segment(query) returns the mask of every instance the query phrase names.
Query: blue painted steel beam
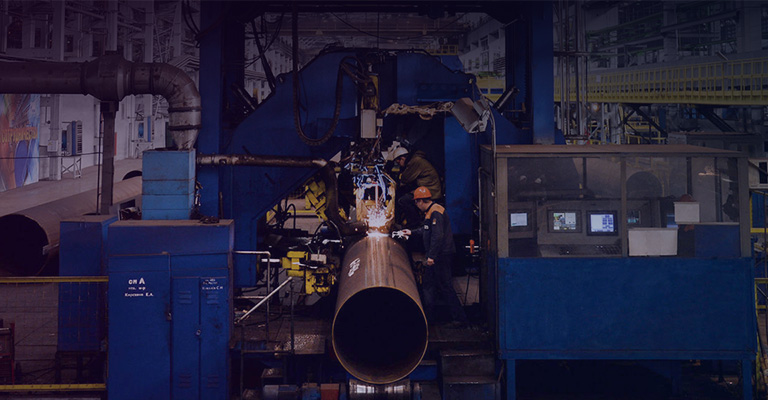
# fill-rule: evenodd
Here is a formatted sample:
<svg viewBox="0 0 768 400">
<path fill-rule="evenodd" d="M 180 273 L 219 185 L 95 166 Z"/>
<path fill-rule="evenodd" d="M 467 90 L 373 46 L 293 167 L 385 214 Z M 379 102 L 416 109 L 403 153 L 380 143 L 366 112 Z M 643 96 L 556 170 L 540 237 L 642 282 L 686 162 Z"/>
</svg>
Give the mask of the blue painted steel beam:
<svg viewBox="0 0 768 400">
<path fill-rule="evenodd" d="M 526 110 L 523 114 L 514 113 L 523 125 L 533 129 L 533 142 L 537 144 L 555 144 L 554 110 L 553 47 L 553 7 L 551 1 L 524 2 L 519 5 L 519 17 L 513 21 L 505 31 L 507 60 L 506 69 L 507 87 L 514 86 L 520 90 L 512 105 L 515 110 Z"/>
<path fill-rule="evenodd" d="M 230 88 L 233 83 L 242 85 L 244 73 L 242 66 L 244 57 L 244 43 L 245 37 L 243 24 L 230 21 L 231 16 L 238 14 L 231 8 L 238 6 L 236 2 L 203 1 L 201 5 L 201 26 L 204 33 L 200 38 L 200 57 L 199 86 L 203 111 L 202 116 L 202 126 L 197 143 L 197 149 L 199 154 L 216 154 L 221 152 L 226 135 L 233 128 L 227 124 L 226 105 L 232 104 L 233 100 Z M 201 212 L 206 215 L 219 215 L 219 203 L 218 196 L 220 189 L 219 175 L 220 171 L 213 167 L 202 167 L 198 169 L 197 179 L 203 187 L 201 194 Z"/>
<path fill-rule="evenodd" d="M 553 50 L 553 11 L 552 2 L 537 2 L 533 4 L 529 4 L 526 8 L 526 13 L 531 25 L 530 36 L 531 45 L 530 58 L 530 102 L 533 124 L 533 141 L 537 144 L 553 144 L 555 140 L 554 135 L 554 107 Z"/>
</svg>

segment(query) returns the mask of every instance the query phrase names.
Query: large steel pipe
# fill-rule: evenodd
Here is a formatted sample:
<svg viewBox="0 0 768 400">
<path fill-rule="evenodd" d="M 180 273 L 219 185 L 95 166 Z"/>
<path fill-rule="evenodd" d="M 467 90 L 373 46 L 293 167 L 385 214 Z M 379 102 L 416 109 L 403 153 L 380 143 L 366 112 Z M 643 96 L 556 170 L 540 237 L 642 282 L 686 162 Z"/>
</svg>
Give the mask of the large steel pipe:
<svg viewBox="0 0 768 400">
<path fill-rule="evenodd" d="M 0 216 L 0 275 L 15 275 L 26 276 L 37 275 L 49 260 L 57 256 L 60 233 L 60 222 L 65 219 L 77 217 L 97 211 L 96 196 L 96 188 L 89 191 L 36 206 L 4 216 Z M 136 177 L 115 183 L 114 190 L 113 204 L 119 204 L 139 197 L 141 193 L 141 177 Z"/>
<path fill-rule="evenodd" d="M 342 269 L 337 303 L 332 328 L 332 341 L 335 352 L 342 365 L 350 374 L 363 381 L 374 384 L 388 384 L 408 376 L 420 362 L 426 352 L 428 340 L 427 322 L 418 293 L 416 284 L 405 249 L 389 236 L 368 236 L 352 246 L 345 255 Z"/>
</svg>

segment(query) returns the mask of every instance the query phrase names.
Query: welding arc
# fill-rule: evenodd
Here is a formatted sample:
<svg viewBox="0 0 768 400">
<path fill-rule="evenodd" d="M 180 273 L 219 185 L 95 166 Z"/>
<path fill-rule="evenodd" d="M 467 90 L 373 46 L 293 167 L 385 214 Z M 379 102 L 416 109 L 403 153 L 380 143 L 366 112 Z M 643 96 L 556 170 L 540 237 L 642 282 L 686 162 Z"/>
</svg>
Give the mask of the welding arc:
<svg viewBox="0 0 768 400">
<path fill-rule="evenodd" d="M 419 364 L 427 349 L 427 323 L 406 251 L 402 246 L 388 236 L 368 236 L 350 247 L 344 259 L 335 314 L 332 327 L 332 342 L 334 350 L 342 366 L 357 379 L 374 384 L 389 384 L 408 376 Z"/>
</svg>

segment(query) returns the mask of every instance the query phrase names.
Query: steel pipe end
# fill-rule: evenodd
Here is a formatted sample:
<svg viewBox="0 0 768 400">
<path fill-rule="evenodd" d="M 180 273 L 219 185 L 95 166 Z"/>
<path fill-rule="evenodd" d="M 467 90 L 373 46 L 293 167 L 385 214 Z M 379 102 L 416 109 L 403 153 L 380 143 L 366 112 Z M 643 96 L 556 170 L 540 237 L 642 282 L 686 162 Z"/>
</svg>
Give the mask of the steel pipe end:
<svg viewBox="0 0 768 400">
<path fill-rule="evenodd" d="M 402 291 L 391 287 L 370 287 L 354 294 L 338 307 L 332 326 L 332 342 L 334 350 L 343 367 L 358 379 L 373 384 L 388 384 L 407 377 L 419 364 L 427 349 L 428 339 L 428 327 L 425 315 L 418 301 Z"/>
<path fill-rule="evenodd" d="M 26 216 L 17 214 L 10 214 L 0 218 L 0 270 L 8 274 L 18 276 L 30 276 L 37 275 L 45 265 L 50 255 L 45 253 L 45 248 L 49 243 L 46 231 L 38 222 Z"/>
</svg>

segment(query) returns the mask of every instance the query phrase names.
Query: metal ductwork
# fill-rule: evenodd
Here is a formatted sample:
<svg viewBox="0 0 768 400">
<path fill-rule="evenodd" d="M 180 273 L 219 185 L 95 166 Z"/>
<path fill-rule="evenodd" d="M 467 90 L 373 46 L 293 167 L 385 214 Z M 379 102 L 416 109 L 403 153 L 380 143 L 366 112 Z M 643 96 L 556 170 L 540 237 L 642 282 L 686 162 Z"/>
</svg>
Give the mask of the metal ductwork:
<svg viewBox="0 0 768 400">
<path fill-rule="evenodd" d="M 339 286 L 338 298 L 332 328 L 332 341 L 334 350 L 341 364 L 350 374 L 363 381 L 374 384 L 388 384 L 406 377 L 417 367 L 427 350 L 428 338 L 428 327 L 407 253 L 404 248 L 388 235 L 365 237 L 348 249 L 345 256 Z"/>
<path fill-rule="evenodd" d="M 11 214 L 0 217 L 0 275 L 7 274 L 22 276 L 30 276 L 39 274 L 48 261 L 54 259 L 58 256 L 58 248 L 60 236 L 60 221 L 94 212 L 97 208 L 96 199 L 96 189 L 50 202 Z M 142 182 L 140 177 L 134 177 L 114 184 L 114 204 L 119 204 L 139 197 L 141 193 Z"/>
<path fill-rule="evenodd" d="M 80 63 L 52 62 L 0 62 L 0 93 L 21 93 L 76 94 L 91 95 L 102 101 L 119 101 L 128 95 L 150 94 L 163 96 L 169 103 L 170 122 L 169 127 L 176 147 L 183 150 L 191 149 L 194 145 L 201 125 L 201 99 L 195 83 L 189 78 L 185 72 L 171 65 L 156 63 L 136 63 L 125 60 L 121 55 L 109 54 L 88 62 Z"/>
</svg>

